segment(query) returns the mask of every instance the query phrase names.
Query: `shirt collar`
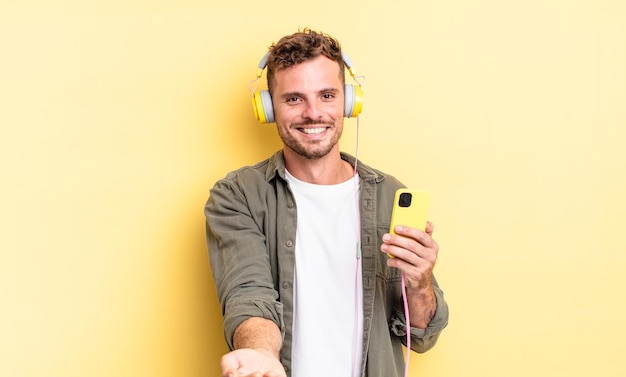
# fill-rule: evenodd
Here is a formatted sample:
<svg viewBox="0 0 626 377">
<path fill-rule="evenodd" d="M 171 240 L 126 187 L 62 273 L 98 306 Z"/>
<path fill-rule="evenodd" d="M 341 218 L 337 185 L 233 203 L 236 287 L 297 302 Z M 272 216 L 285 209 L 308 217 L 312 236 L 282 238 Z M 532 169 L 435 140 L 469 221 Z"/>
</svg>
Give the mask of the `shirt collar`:
<svg viewBox="0 0 626 377">
<path fill-rule="evenodd" d="M 269 158 L 266 173 L 266 180 L 271 181 L 277 176 L 281 177 L 281 178 L 286 181 L 285 172 L 286 171 L 283 150 L 279 150 Z M 357 172 L 362 179 L 369 180 L 379 184 L 385 177 L 383 173 L 366 165 L 359 159 L 357 167 Z M 356 158 L 347 153 L 341 152 L 341 158 L 354 166 Z"/>
</svg>

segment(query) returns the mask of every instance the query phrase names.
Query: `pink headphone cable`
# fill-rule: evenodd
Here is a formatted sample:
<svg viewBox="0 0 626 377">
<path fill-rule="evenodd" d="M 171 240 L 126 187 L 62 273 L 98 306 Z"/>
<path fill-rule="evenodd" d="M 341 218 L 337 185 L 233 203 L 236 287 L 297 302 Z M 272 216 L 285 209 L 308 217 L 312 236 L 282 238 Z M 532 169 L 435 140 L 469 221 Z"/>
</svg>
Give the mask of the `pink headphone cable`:
<svg viewBox="0 0 626 377">
<path fill-rule="evenodd" d="M 357 234 L 358 238 L 356 254 L 355 283 L 355 322 L 353 360 L 353 377 L 357 377 L 357 367 L 358 361 L 357 349 L 359 330 L 358 318 L 360 309 L 358 303 L 359 288 L 360 284 L 359 279 L 359 273 L 361 266 L 361 244 L 360 240 L 361 234 L 361 229 L 359 212 L 358 190 L 356 176 L 357 172 L 359 144 L 360 122 L 360 116 L 357 116 L 355 157 L 354 170 L 354 191 L 357 226 Z M 406 326 L 406 351 L 404 377 L 408 376 L 411 348 L 410 323 L 410 319 L 406 289 L 405 276 L 402 272 L 401 279 L 402 293 Z"/>
<path fill-rule="evenodd" d="M 357 116 L 356 137 L 355 158 L 353 179 L 354 189 L 355 208 L 357 224 L 357 235 L 355 277 L 355 321 L 354 338 L 353 361 L 353 377 L 357 377 L 358 373 L 358 357 L 357 353 L 358 337 L 360 336 L 359 321 L 358 322 L 360 309 L 359 304 L 360 283 L 359 278 L 359 274 L 361 267 L 361 225 L 359 211 L 358 184 L 356 177 L 357 175 L 358 157 L 359 145 L 360 116 Z"/>
<path fill-rule="evenodd" d="M 402 294 L 404 306 L 405 319 L 406 323 L 406 351 L 405 364 L 404 377 L 408 377 L 410 355 L 411 353 L 410 319 L 410 316 L 406 291 L 405 275 L 402 272 L 401 276 Z"/>
</svg>

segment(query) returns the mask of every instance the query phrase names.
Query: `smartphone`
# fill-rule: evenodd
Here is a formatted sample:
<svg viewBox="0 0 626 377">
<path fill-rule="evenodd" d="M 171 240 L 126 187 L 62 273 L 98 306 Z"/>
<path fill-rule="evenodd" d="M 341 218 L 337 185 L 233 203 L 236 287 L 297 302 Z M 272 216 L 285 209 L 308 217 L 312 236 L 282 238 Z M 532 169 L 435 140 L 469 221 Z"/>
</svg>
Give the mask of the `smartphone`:
<svg viewBox="0 0 626 377">
<path fill-rule="evenodd" d="M 430 194 L 426 191 L 403 188 L 396 191 L 394 198 L 390 227 L 390 234 L 396 234 L 394 228 L 398 225 L 407 226 L 425 231 L 430 201 Z M 393 258 L 390 254 L 389 256 Z"/>
</svg>

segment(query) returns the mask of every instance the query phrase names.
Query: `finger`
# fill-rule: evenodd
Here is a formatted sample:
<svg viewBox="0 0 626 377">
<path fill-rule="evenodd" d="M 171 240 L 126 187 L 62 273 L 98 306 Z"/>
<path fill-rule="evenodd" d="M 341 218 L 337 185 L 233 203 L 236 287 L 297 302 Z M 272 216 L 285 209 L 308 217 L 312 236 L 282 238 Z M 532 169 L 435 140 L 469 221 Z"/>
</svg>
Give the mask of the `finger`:
<svg viewBox="0 0 626 377">
<path fill-rule="evenodd" d="M 408 248 L 412 248 L 410 243 L 406 242 L 416 242 L 425 247 L 431 247 L 433 244 L 433 239 L 429 234 L 422 230 L 405 226 L 397 226 L 394 230 L 397 235 L 403 237 L 392 237 L 389 243 L 396 244 L 403 247 Z"/>
<path fill-rule="evenodd" d="M 432 236 L 434 229 L 434 225 L 431 221 L 427 221 L 425 231 L 428 235 L 432 237 Z"/>
<path fill-rule="evenodd" d="M 419 264 L 419 258 L 416 254 L 409 250 L 399 247 L 388 245 L 383 252 L 387 253 L 390 256 L 387 260 L 387 265 L 390 267 L 398 268 L 402 270 L 409 268 L 414 265 Z"/>
<path fill-rule="evenodd" d="M 240 365 L 238 358 L 231 353 L 224 355 L 221 359 L 220 363 L 222 371 L 222 377 L 235 377 L 239 376 L 238 370 Z"/>
<path fill-rule="evenodd" d="M 396 230 L 397 235 L 387 234 L 383 235 L 383 242 L 381 246 L 381 251 L 385 252 L 397 258 L 402 259 L 413 265 L 421 264 L 419 259 L 424 259 L 433 263 L 436 261 L 438 250 L 438 245 L 429 235 L 422 231 L 415 229 L 403 227 L 397 227 Z"/>
</svg>

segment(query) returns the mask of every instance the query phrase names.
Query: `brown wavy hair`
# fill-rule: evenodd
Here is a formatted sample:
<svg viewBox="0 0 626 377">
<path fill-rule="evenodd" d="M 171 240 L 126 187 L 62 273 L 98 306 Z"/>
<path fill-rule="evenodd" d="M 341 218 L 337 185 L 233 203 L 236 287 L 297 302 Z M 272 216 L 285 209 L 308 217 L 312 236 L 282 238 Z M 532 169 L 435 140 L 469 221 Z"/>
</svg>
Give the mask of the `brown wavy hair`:
<svg viewBox="0 0 626 377">
<path fill-rule="evenodd" d="M 274 73 L 279 71 L 315 58 L 322 55 L 338 63 L 340 68 L 340 78 L 343 83 L 345 80 L 345 69 L 343 61 L 340 43 L 334 38 L 326 34 L 306 28 L 291 35 L 282 37 L 279 41 L 271 46 L 267 64 L 267 80 L 269 92 L 272 94 Z"/>
</svg>

